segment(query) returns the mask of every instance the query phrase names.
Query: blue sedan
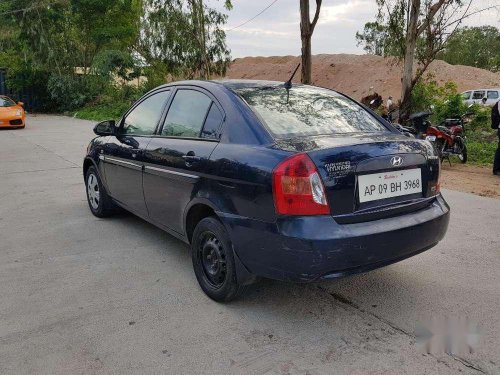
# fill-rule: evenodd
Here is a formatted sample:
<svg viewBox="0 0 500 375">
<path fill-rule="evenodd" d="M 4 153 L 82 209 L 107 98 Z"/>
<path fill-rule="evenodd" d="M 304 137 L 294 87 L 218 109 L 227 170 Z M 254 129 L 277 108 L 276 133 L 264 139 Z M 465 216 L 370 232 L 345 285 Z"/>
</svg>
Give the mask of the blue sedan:
<svg viewBox="0 0 500 375">
<path fill-rule="evenodd" d="M 161 86 L 146 94 L 129 109 L 120 121 L 105 121 L 95 126 L 96 138 L 91 141 L 83 165 L 88 202 L 91 212 L 98 217 L 108 216 L 120 208 L 131 212 L 190 244 L 195 275 L 203 291 L 215 301 L 231 301 L 259 277 L 298 282 L 335 278 L 378 268 L 410 257 L 433 247 L 445 236 L 449 219 L 449 207 L 440 193 L 440 163 L 429 142 L 406 137 L 370 110 L 352 99 L 335 91 L 306 85 L 290 85 L 269 81 L 230 80 L 226 81 L 184 81 Z"/>
</svg>

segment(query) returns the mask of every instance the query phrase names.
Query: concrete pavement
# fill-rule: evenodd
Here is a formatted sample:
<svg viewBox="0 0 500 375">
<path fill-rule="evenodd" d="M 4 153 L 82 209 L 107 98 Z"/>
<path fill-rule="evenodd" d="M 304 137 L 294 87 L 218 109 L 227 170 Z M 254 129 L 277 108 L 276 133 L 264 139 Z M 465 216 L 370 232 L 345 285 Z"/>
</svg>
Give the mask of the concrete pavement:
<svg viewBox="0 0 500 375">
<path fill-rule="evenodd" d="M 0 132 L 0 374 L 265 374 L 405 374 L 500 373 L 500 201 L 458 192 L 444 191 L 452 209 L 450 228 L 445 240 L 432 250 L 394 265 L 365 274 L 329 282 L 301 285 L 264 280 L 254 285 L 244 297 L 234 303 L 223 305 L 209 300 L 198 287 L 192 268 L 188 246 L 132 215 L 124 214 L 104 220 L 93 217 L 87 207 L 81 169 L 85 148 L 92 137 L 92 123 L 63 116 L 29 116 L 27 129 Z M 413 331 L 418 321 L 429 316 L 467 316 L 481 324 L 482 340 L 475 353 L 461 356 L 423 354 L 417 347 Z"/>
</svg>

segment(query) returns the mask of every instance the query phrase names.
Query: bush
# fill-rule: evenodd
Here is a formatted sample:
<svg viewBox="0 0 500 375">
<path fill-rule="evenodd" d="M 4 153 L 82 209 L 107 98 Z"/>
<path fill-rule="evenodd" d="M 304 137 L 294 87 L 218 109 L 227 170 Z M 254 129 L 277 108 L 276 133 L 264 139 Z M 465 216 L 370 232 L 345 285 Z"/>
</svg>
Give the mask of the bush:
<svg viewBox="0 0 500 375">
<path fill-rule="evenodd" d="M 60 112 L 70 111 L 83 106 L 90 101 L 95 99 L 103 90 L 106 90 L 109 85 L 108 80 L 102 77 L 92 75 L 82 76 L 54 74 L 50 76 L 47 85 L 47 89 L 55 109 Z"/>
<path fill-rule="evenodd" d="M 146 86 L 137 87 L 126 85 L 108 85 L 105 91 L 103 92 L 92 101 L 83 106 L 74 113 L 75 116 L 79 118 L 98 121 L 113 119 L 118 120 L 130 106 L 146 92 L 148 91 Z"/>
</svg>

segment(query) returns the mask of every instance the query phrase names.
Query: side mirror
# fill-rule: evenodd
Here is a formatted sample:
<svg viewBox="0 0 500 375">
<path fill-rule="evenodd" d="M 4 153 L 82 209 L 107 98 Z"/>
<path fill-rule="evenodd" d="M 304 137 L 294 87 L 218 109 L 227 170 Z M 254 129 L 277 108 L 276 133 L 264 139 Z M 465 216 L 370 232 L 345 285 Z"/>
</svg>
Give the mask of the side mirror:
<svg viewBox="0 0 500 375">
<path fill-rule="evenodd" d="M 96 135 L 101 136 L 105 136 L 114 135 L 115 133 L 115 124 L 116 124 L 114 120 L 108 120 L 101 122 L 96 125 L 93 130 Z"/>
<path fill-rule="evenodd" d="M 24 106 L 24 103 L 20 101 L 18 101 L 17 104 L 22 107 Z"/>
</svg>

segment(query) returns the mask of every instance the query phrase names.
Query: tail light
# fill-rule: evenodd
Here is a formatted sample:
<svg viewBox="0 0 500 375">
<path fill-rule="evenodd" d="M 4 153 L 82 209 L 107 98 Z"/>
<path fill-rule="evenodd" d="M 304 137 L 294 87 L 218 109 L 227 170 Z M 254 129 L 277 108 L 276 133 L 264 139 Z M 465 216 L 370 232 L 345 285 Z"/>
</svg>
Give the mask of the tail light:
<svg viewBox="0 0 500 375">
<path fill-rule="evenodd" d="M 297 154 L 285 160 L 277 166 L 273 172 L 273 190 L 275 206 L 277 214 L 282 215 L 325 215 L 330 213 L 330 209 L 327 200 L 323 184 L 315 165 L 309 157 L 305 154 Z"/>
</svg>

